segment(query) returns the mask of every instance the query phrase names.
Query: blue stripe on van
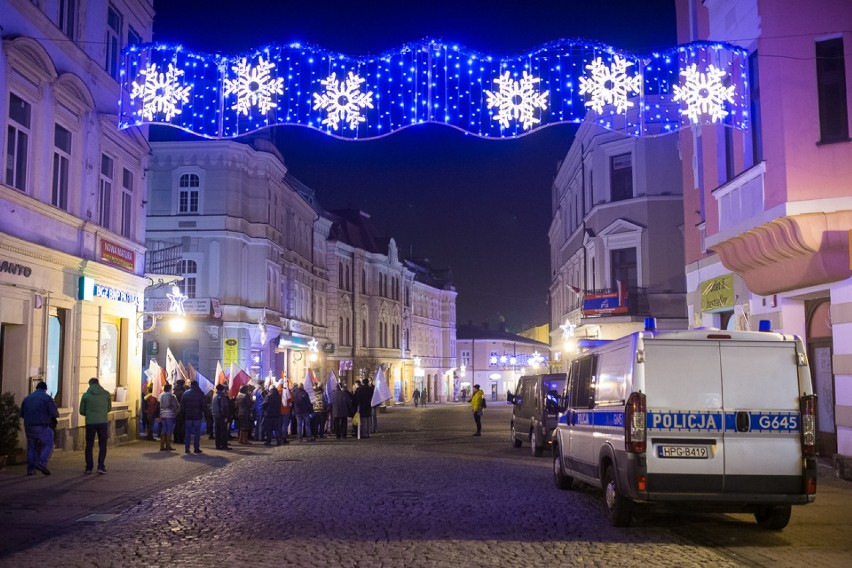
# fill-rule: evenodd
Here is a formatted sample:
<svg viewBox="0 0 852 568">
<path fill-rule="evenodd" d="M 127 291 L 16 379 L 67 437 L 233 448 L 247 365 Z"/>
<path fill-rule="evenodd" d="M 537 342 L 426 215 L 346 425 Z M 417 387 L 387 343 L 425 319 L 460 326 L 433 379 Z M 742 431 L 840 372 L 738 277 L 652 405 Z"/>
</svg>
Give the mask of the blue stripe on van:
<svg viewBox="0 0 852 568">
<path fill-rule="evenodd" d="M 722 411 L 649 411 L 646 415 L 646 425 L 648 430 L 663 431 L 689 431 L 712 432 L 721 432 L 725 426 Z"/>
<path fill-rule="evenodd" d="M 748 417 L 748 432 L 799 432 L 801 425 L 801 421 L 799 413 L 794 411 L 750 411 L 730 412 L 725 413 L 725 431 L 738 432 L 737 421 L 737 415 L 744 412 Z"/>
<path fill-rule="evenodd" d="M 648 411 L 646 415 L 646 425 L 649 431 L 729 432 L 734 433 L 738 432 L 736 419 L 738 412 L 704 411 Z M 748 414 L 748 432 L 796 432 L 801 429 L 800 413 L 779 411 L 739 411 Z M 569 414 L 572 417 L 572 424 L 583 426 L 624 427 L 624 410 L 577 410 L 559 415 L 558 422 L 567 426 Z"/>
<path fill-rule="evenodd" d="M 568 424 L 568 418 L 569 414 L 573 417 L 571 424 L 585 426 L 616 427 L 620 428 L 624 426 L 624 410 L 620 408 L 611 410 L 576 410 L 572 413 L 563 413 L 559 415 L 559 424 Z"/>
</svg>

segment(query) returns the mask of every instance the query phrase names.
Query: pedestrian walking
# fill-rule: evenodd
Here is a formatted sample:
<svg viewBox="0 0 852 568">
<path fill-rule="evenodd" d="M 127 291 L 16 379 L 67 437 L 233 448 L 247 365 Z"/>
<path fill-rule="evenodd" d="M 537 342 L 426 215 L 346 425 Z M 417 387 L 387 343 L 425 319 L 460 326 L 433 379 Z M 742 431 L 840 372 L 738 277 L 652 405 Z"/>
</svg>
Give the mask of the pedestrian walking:
<svg viewBox="0 0 852 568">
<path fill-rule="evenodd" d="M 230 415 L 231 408 L 225 385 L 219 383 L 216 387 L 216 393 L 213 398 L 212 403 L 212 412 L 214 425 L 215 445 L 216 449 L 226 450 L 231 449 L 228 445 L 229 426 L 231 418 Z"/>
<path fill-rule="evenodd" d="M 251 397 L 251 386 L 247 385 L 241 385 L 237 399 L 238 426 L 239 430 L 239 443 L 243 445 L 251 445 L 249 438 L 251 427 L 251 413 L 253 404 Z"/>
<path fill-rule="evenodd" d="M 32 476 L 37 470 L 47 476 L 51 473 L 47 466 L 54 447 L 54 434 L 53 427 L 56 423 L 59 414 L 54 400 L 47 392 L 47 384 L 43 381 L 39 381 L 34 392 L 25 397 L 21 403 L 20 414 L 24 421 L 24 427 L 27 440 L 27 475 Z"/>
<path fill-rule="evenodd" d="M 416 408 L 419 406 L 421 394 L 419 389 L 415 388 L 415 389 L 412 396 L 415 407 Z"/>
<path fill-rule="evenodd" d="M 350 396 L 343 388 L 342 384 L 338 383 L 337 388 L 331 393 L 331 410 L 333 430 L 337 439 L 346 438 L 347 434 L 348 420 L 350 408 Z"/>
<path fill-rule="evenodd" d="M 308 394 L 301 383 L 294 388 L 293 394 L 294 402 L 294 409 L 296 414 L 297 426 L 297 436 L 300 442 L 306 440 L 313 439 L 310 426 L 313 407 Z"/>
<path fill-rule="evenodd" d="M 166 384 L 163 388 L 163 392 L 159 398 L 160 414 L 160 419 L 163 426 L 162 433 L 160 439 L 160 451 L 173 451 L 174 449 L 171 445 L 172 436 L 174 434 L 176 418 L 180 409 L 176 396 L 172 392 L 172 385 Z"/>
<path fill-rule="evenodd" d="M 477 429 L 473 436 L 481 436 L 481 417 L 483 413 L 483 409 L 485 406 L 484 395 L 478 384 L 473 386 L 473 394 L 471 398 L 470 406 L 473 414 Z"/>
<path fill-rule="evenodd" d="M 274 387 L 269 389 L 269 393 L 263 401 L 264 445 L 270 446 L 272 442 L 272 435 L 274 430 L 277 445 L 282 445 L 283 439 L 281 428 L 281 409 L 282 405 L 281 394 L 277 388 Z"/>
<path fill-rule="evenodd" d="M 93 449 L 95 436 L 97 435 L 99 452 L 98 457 L 97 470 L 99 474 L 106 474 L 105 461 L 107 452 L 108 430 L 108 416 L 112 406 L 111 395 L 99 383 L 98 378 L 92 377 L 89 381 L 89 389 L 82 395 L 79 407 L 79 414 L 85 417 L 85 462 L 86 466 L 85 473 L 90 474 L 93 469 Z"/>
<path fill-rule="evenodd" d="M 181 412 L 184 416 L 185 432 L 184 440 L 185 454 L 190 453 L 190 442 L 193 443 L 195 453 L 202 453 L 200 447 L 201 425 L 206 413 L 210 413 L 207 409 L 207 399 L 205 395 L 201 390 L 197 380 L 190 381 L 190 388 L 185 391 L 181 399 Z"/>
</svg>

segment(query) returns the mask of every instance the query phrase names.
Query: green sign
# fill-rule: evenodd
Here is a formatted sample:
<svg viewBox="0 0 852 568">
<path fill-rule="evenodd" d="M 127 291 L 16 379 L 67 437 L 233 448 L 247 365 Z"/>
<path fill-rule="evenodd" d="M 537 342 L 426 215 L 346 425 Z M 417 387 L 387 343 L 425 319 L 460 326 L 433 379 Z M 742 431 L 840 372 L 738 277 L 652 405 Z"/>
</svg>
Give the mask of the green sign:
<svg viewBox="0 0 852 568">
<path fill-rule="evenodd" d="M 726 310 L 734 307 L 733 274 L 722 276 L 704 281 L 700 284 L 701 298 L 701 308 L 703 312 L 710 312 Z"/>
</svg>

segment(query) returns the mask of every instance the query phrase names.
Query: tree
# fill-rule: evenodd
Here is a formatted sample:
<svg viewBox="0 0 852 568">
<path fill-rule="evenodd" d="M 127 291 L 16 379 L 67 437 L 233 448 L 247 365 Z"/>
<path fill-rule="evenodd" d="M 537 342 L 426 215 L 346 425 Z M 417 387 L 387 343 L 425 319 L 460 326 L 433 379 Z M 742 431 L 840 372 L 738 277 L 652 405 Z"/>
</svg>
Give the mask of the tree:
<svg viewBox="0 0 852 568">
<path fill-rule="evenodd" d="M 380 359 L 373 355 L 358 355 L 353 360 L 353 368 L 357 374 L 357 378 L 362 379 L 366 377 L 372 381 L 378 368 L 382 365 Z"/>
</svg>

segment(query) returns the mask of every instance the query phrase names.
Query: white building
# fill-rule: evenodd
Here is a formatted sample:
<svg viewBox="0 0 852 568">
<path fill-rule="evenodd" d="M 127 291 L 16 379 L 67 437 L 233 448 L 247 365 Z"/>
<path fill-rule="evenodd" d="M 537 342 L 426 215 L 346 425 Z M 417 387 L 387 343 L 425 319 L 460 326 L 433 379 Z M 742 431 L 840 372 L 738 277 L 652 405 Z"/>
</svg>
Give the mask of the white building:
<svg viewBox="0 0 852 568">
<path fill-rule="evenodd" d="M 565 158 L 561 163 L 552 187 L 552 222 L 548 233 L 551 253 L 551 344 L 555 354 L 568 356 L 576 346 L 575 338 L 613 339 L 643 329 L 645 316 L 656 316 L 659 329 L 686 328 L 685 281 L 683 272 L 682 195 L 681 169 L 676 136 L 637 138 L 604 129 L 588 119 L 580 127 Z"/>
<path fill-rule="evenodd" d="M 141 351 L 136 318 L 147 282 L 143 277 L 145 164 L 149 148 L 143 132 L 135 128 L 121 131 L 117 128 L 120 50 L 128 44 L 151 41 L 153 2 L 149 0 L 91 0 L 83 3 L 64 0 L 5 0 L 2 4 L 0 58 L 0 141 L 5 163 L 0 182 L 0 390 L 13 392 L 18 403 L 41 380 L 45 380 L 61 411 L 57 447 L 81 448 L 83 421 L 77 412 L 78 402 L 92 376 L 117 397 L 110 419 L 112 441 L 134 437 L 138 391 Z"/>
<path fill-rule="evenodd" d="M 163 366 L 167 347 L 180 359 L 211 379 L 220 360 L 227 373 L 232 364 L 258 378 L 286 375 L 294 380 L 302 380 L 309 360 L 308 347 L 313 339 L 321 347 L 328 344 L 326 309 L 328 286 L 325 249 L 330 223 L 318 215 L 312 191 L 288 175 L 282 155 L 268 140 L 256 139 L 248 143 L 230 141 L 152 142 L 152 156 L 149 167 L 148 234 L 149 268 L 158 273 L 176 273 L 184 278 L 178 287 L 190 298 L 184 303 L 190 324 L 183 333 L 173 333 L 161 325 L 147 335 L 146 357 L 156 357 Z M 165 288 L 149 293 L 148 310 L 157 313 L 168 312 Z M 323 370 L 322 358 L 313 363 L 316 370 Z"/>
</svg>

